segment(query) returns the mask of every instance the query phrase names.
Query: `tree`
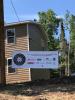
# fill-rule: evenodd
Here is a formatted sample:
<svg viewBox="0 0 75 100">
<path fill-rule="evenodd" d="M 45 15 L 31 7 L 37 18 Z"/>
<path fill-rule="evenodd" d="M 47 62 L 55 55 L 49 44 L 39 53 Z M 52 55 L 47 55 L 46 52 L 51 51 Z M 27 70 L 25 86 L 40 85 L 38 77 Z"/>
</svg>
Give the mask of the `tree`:
<svg viewBox="0 0 75 100">
<path fill-rule="evenodd" d="M 74 57 L 74 62 L 73 60 L 75 66 L 75 15 L 71 15 L 70 22 L 70 27 L 71 33 L 70 38 L 71 36 L 70 40 L 71 38 L 70 43 L 71 47 L 71 51 L 73 51 Z"/>
<path fill-rule="evenodd" d="M 48 49 L 51 50 L 56 50 L 56 46 L 57 48 L 55 41 L 54 34 L 56 33 L 57 35 L 58 24 L 59 26 L 59 21 L 56 17 L 56 13 L 55 15 L 54 11 L 52 11 L 51 9 L 46 12 L 40 12 L 38 13 L 39 17 L 39 22 L 42 26 L 43 30 L 44 30 L 48 37 Z"/>
<path fill-rule="evenodd" d="M 66 49 L 66 41 L 65 36 L 64 27 L 63 20 L 61 20 L 60 24 L 61 22 L 61 28 L 60 41 L 60 50 L 64 53 Z"/>
<path fill-rule="evenodd" d="M 75 50 L 75 16 L 73 15 L 71 15 L 70 23 L 71 35 L 71 49 L 74 50 Z"/>
<path fill-rule="evenodd" d="M 75 65 L 75 15 L 69 13 L 71 12 L 67 11 L 65 18 L 66 19 L 65 23 L 66 21 L 66 28 L 69 32 L 70 36 L 70 40 L 69 43 L 70 41 L 69 49 L 70 47 L 69 55 L 71 59 L 70 60 L 70 66 L 72 70 Z"/>
<path fill-rule="evenodd" d="M 68 61 L 68 57 L 67 53 L 68 55 L 67 50 L 67 40 L 65 38 L 65 34 L 63 21 L 62 19 L 60 23 L 61 24 L 61 28 L 60 41 L 60 45 L 61 57 L 60 56 L 61 60 L 61 68 L 64 68 L 65 72 L 65 75 L 67 75 L 67 65 Z"/>
</svg>

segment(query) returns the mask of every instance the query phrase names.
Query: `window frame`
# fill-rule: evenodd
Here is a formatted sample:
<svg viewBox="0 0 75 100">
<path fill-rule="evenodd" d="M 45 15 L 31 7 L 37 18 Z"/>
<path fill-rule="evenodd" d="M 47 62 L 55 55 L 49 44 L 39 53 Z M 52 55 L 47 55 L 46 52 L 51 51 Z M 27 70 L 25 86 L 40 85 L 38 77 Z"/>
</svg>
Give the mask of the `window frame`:
<svg viewBox="0 0 75 100">
<path fill-rule="evenodd" d="M 6 29 L 6 43 L 9 44 L 15 44 L 16 43 L 16 39 L 15 28 L 9 28 L 11 29 Z M 8 30 L 13 30 L 14 32 L 14 36 L 8 36 L 7 33 Z M 13 43 L 9 43 L 8 41 L 8 37 L 13 37 L 14 38 L 14 42 Z"/>
<path fill-rule="evenodd" d="M 9 71 L 8 60 L 13 58 L 11 57 L 9 58 L 7 58 L 7 74 L 12 74 L 16 73 L 16 69 L 14 67 L 15 71 L 10 73 Z"/>
</svg>

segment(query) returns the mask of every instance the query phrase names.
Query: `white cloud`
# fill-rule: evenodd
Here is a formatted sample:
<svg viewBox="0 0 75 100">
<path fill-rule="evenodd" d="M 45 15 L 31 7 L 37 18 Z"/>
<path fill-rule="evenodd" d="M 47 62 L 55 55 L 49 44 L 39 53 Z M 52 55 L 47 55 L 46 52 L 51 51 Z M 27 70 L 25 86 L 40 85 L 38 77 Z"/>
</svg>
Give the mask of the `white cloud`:
<svg viewBox="0 0 75 100">
<path fill-rule="evenodd" d="M 64 20 L 64 15 L 60 15 L 56 16 L 56 18 L 63 18 Z"/>
</svg>

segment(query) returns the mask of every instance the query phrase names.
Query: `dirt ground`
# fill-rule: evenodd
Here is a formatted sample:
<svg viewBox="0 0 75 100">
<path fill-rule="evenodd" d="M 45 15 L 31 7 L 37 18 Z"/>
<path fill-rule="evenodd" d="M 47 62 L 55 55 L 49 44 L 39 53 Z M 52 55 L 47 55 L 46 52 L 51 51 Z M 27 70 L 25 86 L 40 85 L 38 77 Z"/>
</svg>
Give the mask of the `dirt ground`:
<svg viewBox="0 0 75 100">
<path fill-rule="evenodd" d="M 15 96 L 3 94 L 0 94 L 0 100 L 75 100 L 75 93 L 71 93 L 73 94 L 64 92 L 63 93 L 61 92 L 52 92 L 54 93 L 48 92 L 50 93 L 41 94 L 43 95 L 33 96 L 28 97 L 30 96 L 19 96 L 21 95 Z"/>
<path fill-rule="evenodd" d="M 1 87 L 0 85 L 0 100 L 75 100 L 75 83 L 69 84 L 52 84 L 48 83 L 38 84 L 40 83 L 34 84 L 23 84 L 25 83 L 21 84 L 8 85 L 4 87 Z"/>
<path fill-rule="evenodd" d="M 48 92 L 50 93 L 46 93 L 36 96 L 20 96 L 22 95 L 15 96 L 3 94 L 0 94 L 0 100 L 75 100 L 75 93 L 59 92 Z"/>
</svg>

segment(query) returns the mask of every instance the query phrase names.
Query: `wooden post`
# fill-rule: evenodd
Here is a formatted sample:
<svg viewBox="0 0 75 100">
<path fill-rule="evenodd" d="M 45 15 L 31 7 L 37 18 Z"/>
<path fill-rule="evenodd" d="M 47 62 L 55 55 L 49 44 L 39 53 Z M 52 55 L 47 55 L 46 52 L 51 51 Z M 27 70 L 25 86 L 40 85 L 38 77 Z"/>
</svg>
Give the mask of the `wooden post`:
<svg viewBox="0 0 75 100">
<path fill-rule="evenodd" d="M 0 84 L 5 84 L 6 83 L 5 72 L 5 44 L 4 40 L 5 40 L 4 27 L 4 17 L 3 4 L 3 0 L 0 0 Z"/>
</svg>

